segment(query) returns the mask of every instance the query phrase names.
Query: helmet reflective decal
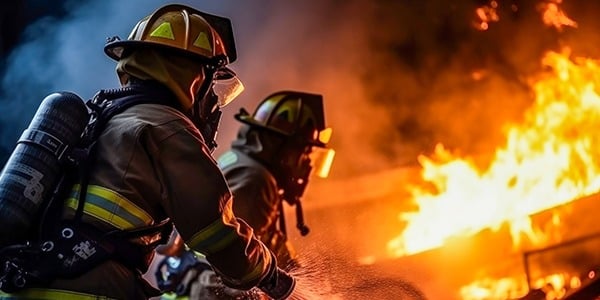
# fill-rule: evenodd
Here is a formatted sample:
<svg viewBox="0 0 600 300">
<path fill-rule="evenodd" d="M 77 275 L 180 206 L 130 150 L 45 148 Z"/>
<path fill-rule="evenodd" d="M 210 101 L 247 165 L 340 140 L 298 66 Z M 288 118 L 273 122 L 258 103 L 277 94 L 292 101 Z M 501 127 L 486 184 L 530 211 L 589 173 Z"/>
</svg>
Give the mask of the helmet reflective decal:
<svg viewBox="0 0 600 300">
<path fill-rule="evenodd" d="M 303 106 L 302 109 L 301 114 L 301 118 L 299 121 L 299 129 L 315 131 L 317 135 L 318 134 L 316 127 L 316 122 L 314 116 L 312 112 L 307 106 Z"/>
<path fill-rule="evenodd" d="M 154 29 L 150 35 L 152 37 L 166 38 L 167 39 L 175 40 L 175 38 L 172 30 L 171 25 L 169 22 L 165 22 L 161 24 L 155 29 Z"/>
<path fill-rule="evenodd" d="M 292 110 L 290 107 L 283 107 L 282 109 L 278 111 L 276 116 L 277 120 L 286 121 L 290 123 L 294 122 L 293 121 Z"/>
<path fill-rule="evenodd" d="M 253 126 L 266 128 L 289 137 L 293 136 L 295 140 L 304 142 L 307 144 L 324 146 L 319 137 L 319 131 L 325 129 L 324 115 L 321 95 L 292 91 L 280 91 L 269 96 L 264 100 L 259 105 L 252 116 L 244 116 L 240 115 L 236 116 L 238 120 Z"/>
<path fill-rule="evenodd" d="M 193 45 L 200 48 L 210 51 L 212 51 L 212 48 L 207 35 L 205 32 L 200 32 L 200 33 L 194 42 Z"/>
<path fill-rule="evenodd" d="M 271 119 L 268 123 L 269 125 L 277 128 L 289 134 L 295 133 L 298 128 L 297 127 L 301 124 L 297 124 L 299 120 L 298 119 L 299 99 L 287 99 L 280 103 L 279 107 L 276 108 Z"/>
<path fill-rule="evenodd" d="M 228 18 L 206 13 L 185 5 L 175 4 L 171 4 L 161 7 L 139 21 L 134 27 L 126 41 L 115 38 L 108 39 L 104 49 L 105 53 L 111 58 L 117 60 L 121 59 L 123 53 L 127 53 L 146 46 L 177 50 L 189 53 L 193 59 L 197 59 L 202 63 L 214 64 L 217 69 L 235 61 L 237 57 L 231 22 Z M 121 50 L 126 48 L 126 52 Z"/>
</svg>

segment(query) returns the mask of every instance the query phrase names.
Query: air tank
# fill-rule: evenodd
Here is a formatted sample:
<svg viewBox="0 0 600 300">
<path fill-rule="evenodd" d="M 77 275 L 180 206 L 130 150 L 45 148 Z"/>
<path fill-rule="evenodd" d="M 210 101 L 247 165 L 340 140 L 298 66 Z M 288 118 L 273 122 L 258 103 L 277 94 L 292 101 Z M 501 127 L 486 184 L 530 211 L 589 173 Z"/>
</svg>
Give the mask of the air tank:
<svg viewBox="0 0 600 300">
<path fill-rule="evenodd" d="M 88 110 L 84 102 L 78 95 L 68 92 L 55 92 L 44 98 L 26 130 L 22 134 L 0 174 L 0 247 L 24 238 L 38 218 L 41 206 L 52 193 L 62 176 L 68 154 L 79 141 L 82 134 L 89 121 Z"/>
</svg>

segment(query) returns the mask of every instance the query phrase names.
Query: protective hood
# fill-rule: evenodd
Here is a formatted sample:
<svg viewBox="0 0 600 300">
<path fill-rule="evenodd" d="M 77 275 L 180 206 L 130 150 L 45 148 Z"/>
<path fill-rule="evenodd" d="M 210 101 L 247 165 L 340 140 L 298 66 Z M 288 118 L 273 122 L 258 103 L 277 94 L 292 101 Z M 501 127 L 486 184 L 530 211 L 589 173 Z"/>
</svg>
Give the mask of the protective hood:
<svg viewBox="0 0 600 300">
<path fill-rule="evenodd" d="M 260 128 L 254 128 L 244 123 L 240 128 L 236 139 L 232 143 L 232 148 L 237 149 L 247 154 L 263 164 L 269 169 L 272 173 L 279 163 L 279 157 L 281 148 L 285 140 L 284 137 L 276 133 L 267 131 Z"/>
<path fill-rule="evenodd" d="M 143 49 L 138 49 L 127 56 L 120 59 L 116 68 L 121 84 L 125 84 L 131 76 L 144 80 L 154 80 L 163 84 L 169 88 L 176 96 L 185 112 L 193 106 L 196 90 L 204 79 L 204 74 L 202 64 L 186 57 L 182 57 L 177 55 L 170 55 L 164 52 L 149 48 Z"/>
</svg>

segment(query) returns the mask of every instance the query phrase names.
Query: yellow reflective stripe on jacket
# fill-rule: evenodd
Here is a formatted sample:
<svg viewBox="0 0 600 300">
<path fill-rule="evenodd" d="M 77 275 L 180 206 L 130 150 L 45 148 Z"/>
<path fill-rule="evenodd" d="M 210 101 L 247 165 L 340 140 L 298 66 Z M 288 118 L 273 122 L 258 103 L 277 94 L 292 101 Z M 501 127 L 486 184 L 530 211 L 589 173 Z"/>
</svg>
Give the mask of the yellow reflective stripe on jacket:
<svg viewBox="0 0 600 300">
<path fill-rule="evenodd" d="M 42 289 L 30 288 L 32 289 L 27 289 L 20 292 L 8 294 L 0 291 L 0 299 L 5 300 L 13 299 L 17 300 L 54 300 L 58 299 L 65 300 L 115 300 L 105 296 L 101 296 L 77 292 L 72 291 L 49 289 Z"/>
<path fill-rule="evenodd" d="M 153 224 L 153 218 L 145 211 L 118 193 L 109 189 L 95 185 L 88 185 L 84 208 L 84 212 L 119 229 L 130 229 Z M 66 202 L 67 207 L 77 210 L 80 185 L 75 185 L 70 196 Z"/>
<path fill-rule="evenodd" d="M 271 257 L 266 248 L 264 252 L 263 260 L 266 263 L 257 265 L 254 270 L 253 270 L 247 275 L 240 280 L 240 281 L 245 282 L 251 281 L 263 275 L 262 273 L 263 271 L 263 265 L 270 265 L 271 261 Z M 199 252 L 195 251 L 193 251 L 199 260 L 200 259 L 204 258 L 205 260 L 205 255 Z"/>
<path fill-rule="evenodd" d="M 270 266 L 272 262 L 271 253 L 265 245 L 261 243 L 262 248 L 263 246 L 263 252 L 262 263 L 257 264 L 252 271 L 245 276 L 239 279 L 239 282 L 245 282 L 254 281 L 255 279 L 260 278 L 263 274 L 265 266 Z M 195 235 L 194 236 L 189 244 L 190 247 L 193 248 L 194 243 L 203 236 L 207 236 L 212 233 L 213 235 L 217 232 L 219 232 L 219 227 L 223 227 L 224 229 L 228 229 L 232 227 L 227 228 L 220 222 L 221 226 L 216 225 L 218 221 L 208 226 L 208 227 Z M 211 241 L 215 240 L 217 238 L 209 237 L 209 238 L 200 242 L 202 243 L 197 245 L 200 247 L 211 247 L 210 250 L 215 250 L 215 245 L 210 245 Z M 218 244 L 223 244 L 230 243 L 235 236 L 235 231 L 231 231 L 229 235 L 223 236 L 225 237 L 216 243 Z M 199 257 L 206 257 L 201 253 L 194 251 L 195 254 Z M 226 230 L 221 229 L 221 232 L 226 232 Z M 210 252 L 206 254 L 210 254 Z"/>
<path fill-rule="evenodd" d="M 167 293 L 162 295 L 161 294 L 160 300 L 189 300 L 189 297 L 187 296 L 177 296 L 177 294 L 175 293 Z"/>
<path fill-rule="evenodd" d="M 243 277 L 240 281 L 243 282 L 247 282 L 252 281 L 262 276 L 266 266 L 270 266 L 273 262 L 272 261 L 271 253 L 267 247 L 263 244 L 261 244 L 263 247 L 263 264 L 258 264 L 250 273 Z"/>
<path fill-rule="evenodd" d="M 199 250 L 208 255 L 217 252 L 226 247 L 237 238 L 236 227 L 226 226 L 221 219 L 219 219 L 214 222 L 193 236 L 188 243 L 190 248 Z"/>
</svg>

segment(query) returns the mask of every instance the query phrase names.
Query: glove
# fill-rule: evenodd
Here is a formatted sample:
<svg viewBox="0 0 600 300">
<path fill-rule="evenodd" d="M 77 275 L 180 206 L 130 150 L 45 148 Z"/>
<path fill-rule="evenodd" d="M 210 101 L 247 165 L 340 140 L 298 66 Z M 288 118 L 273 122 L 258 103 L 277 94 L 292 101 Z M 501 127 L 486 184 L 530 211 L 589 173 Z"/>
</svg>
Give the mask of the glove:
<svg viewBox="0 0 600 300">
<path fill-rule="evenodd" d="M 155 276 L 158 287 L 162 292 L 174 292 L 179 296 L 187 294 L 189 291 L 189 285 L 190 277 L 194 277 L 204 271 L 212 271 L 211 266 L 206 262 L 199 260 L 192 251 L 184 251 L 180 257 L 172 256 L 166 256 L 159 264 L 156 269 Z"/>
<path fill-rule="evenodd" d="M 272 298 L 276 300 L 280 300 L 287 299 L 292 293 L 295 287 L 295 279 L 289 274 L 283 270 L 277 267 L 276 261 L 273 257 L 271 268 L 263 280 L 259 283 L 257 287 L 266 294 Z"/>
</svg>

